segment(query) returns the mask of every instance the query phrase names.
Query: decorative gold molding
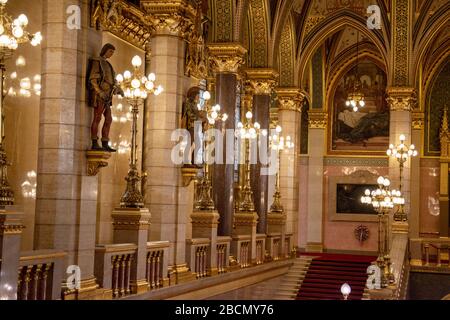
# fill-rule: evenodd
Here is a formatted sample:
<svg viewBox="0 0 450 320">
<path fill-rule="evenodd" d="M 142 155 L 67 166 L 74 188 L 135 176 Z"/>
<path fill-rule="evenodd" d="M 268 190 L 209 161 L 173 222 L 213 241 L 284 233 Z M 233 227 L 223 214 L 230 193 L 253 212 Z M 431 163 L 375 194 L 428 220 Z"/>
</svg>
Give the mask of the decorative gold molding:
<svg viewBox="0 0 450 320">
<path fill-rule="evenodd" d="M 316 111 L 312 110 L 308 112 L 309 118 L 309 128 L 312 129 L 326 129 L 328 121 L 328 115 L 326 112 L 320 111 Z"/>
<path fill-rule="evenodd" d="M 149 25 L 144 13 L 141 9 L 134 6 L 123 0 L 91 0 L 91 12 L 90 16 L 91 20 L 91 27 L 101 30 L 108 31 L 129 42 L 143 49 L 151 36 L 151 28 Z"/>
<path fill-rule="evenodd" d="M 449 156 L 449 151 L 450 135 L 448 119 L 448 107 L 445 107 L 441 125 L 440 134 L 441 154 L 441 158 L 448 158 Z M 447 172 L 443 175 L 445 176 L 448 174 Z"/>
<path fill-rule="evenodd" d="M 151 215 L 148 209 L 144 208 L 140 209 L 128 209 L 117 208 L 112 212 L 113 224 L 113 230 L 148 230 L 150 225 L 150 221 Z"/>
<path fill-rule="evenodd" d="M 412 115 L 412 128 L 416 130 L 423 130 L 424 128 L 425 120 L 425 116 L 424 112 L 413 112 Z"/>
<path fill-rule="evenodd" d="M 267 223 L 269 226 L 272 225 L 277 225 L 277 226 L 281 225 L 285 225 L 287 217 L 288 216 L 284 213 L 275 213 L 269 212 L 267 215 Z"/>
<path fill-rule="evenodd" d="M 411 21 L 409 18 L 410 14 L 409 13 L 410 0 L 397 0 L 392 5 L 393 13 L 392 11 L 393 19 L 393 42 L 392 47 L 393 53 L 393 66 L 394 64 L 393 81 L 394 85 L 399 86 L 404 86 L 408 84 L 408 67 L 410 26 Z"/>
<path fill-rule="evenodd" d="M 194 22 L 191 27 L 187 35 L 187 46 L 186 55 L 185 74 L 188 76 L 192 76 L 200 80 L 205 79 L 208 75 L 208 69 L 207 65 L 208 63 L 207 52 L 205 44 L 206 37 L 204 25 L 207 21 L 203 15 L 202 6 L 202 2 L 198 1 L 196 9 L 196 14 Z"/>
<path fill-rule="evenodd" d="M 416 92 L 414 88 L 406 87 L 392 87 L 387 90 L 387 101 L 390 107 L 390 111 L 411 111 L 416 108 L 417 101 L 417 97 Z"/>
<path fill-rule="evenodd" d="M 189 31 L 192 26 L 197 14 L 196 7 L 193 6 L 191 1 L 183 0 L 140 0 L 141 7 L 145 13 L 146 19 L 156 34 L 168 34 L 183 37 L 185 36 L 187 31 Z"/>
<path fill-rule="evenodd" d="M 111 153 L 103 151 L 99 151 L 89 150 L 86 152 L 87 162 L 88 160 L 87 167 L 87 172 L 88 176 L 95 176 L 99 173 L 100 169 L 108 166 L 108 162 L 105 160 L 107 160 L 111 157 Z"/>
<path fill-rule="evenodd" d="M 219 220 L 220 216 L 218 212 L 214 210 L 215 211 L 195 211 L 191 214 L 191 218 L 193 227 L 207 227 L 212 228 L 217 227 L 218 223 L 219 225 Z"/>
<path fill-rule="evenodd" d="M 276 91 L 278 98 L 278 111 L 286 110 L 291 111 L 301 112 L 305 95 L 297 88 L 278 88 L 274 91 Z"/>
<path fill-rule="evenodd" d="M 181 168 L 183 182 L 183 186 L 186 187 L 188 187 L 192 181 L 196 178 L 200 168 L 191 166 L 193 167 L 186 166 Z"/>
<path fill-rule="evenodd" d="M 248 17 L 251 25 L 252 35 L 251 39 L 252 41 L 250 48 L 251 50 L 250 54 L 251 58 L 250 60 L 253 67 L 264 67 L 268 65 L 268 42 L 267 19 L 267 9 L 266 5 L 265 0 L 249 0 L 249 4 Z"/>
<path fill-rule="evenodd" d="M 246 63 L 244 58 L 248 50 L 241 45 L 237 43 L 214 43 L 208 45 L 209 60 L 210 60 L 212 68 L 216 73 L 238 73 L 239 67 Z"/>
<path fill-rule="evenodd" d="M 235 212 L 234 217 L 234 223 L 235 227 L 246 226 L 256 226 L 258 221 L 258 216 L 256 212 Z"/>
<path fill-rule="evenodd" d="M 279 75 L 274 69 L 260 68 L 249 69 L 245 70 L 247 81 L 252 89 L 254 95 L 271 95 L 273 90 L 276 86 Z"/>
</svg>

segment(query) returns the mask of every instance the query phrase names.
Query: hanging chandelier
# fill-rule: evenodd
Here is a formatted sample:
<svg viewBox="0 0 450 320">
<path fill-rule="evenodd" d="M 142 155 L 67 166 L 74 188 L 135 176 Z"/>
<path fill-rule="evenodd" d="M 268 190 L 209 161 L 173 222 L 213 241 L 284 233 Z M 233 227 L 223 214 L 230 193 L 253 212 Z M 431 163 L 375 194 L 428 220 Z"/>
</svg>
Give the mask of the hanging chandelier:
<svg viewBox="0 0 450 320">
<path fill-rule="evenodd" d="M 357 54 L 356 61 L 355 80 L 353 84 L 353 88 L 348 95 L 346 103 L 346 106 L 352 108 L 354 112 L 356 112 L 361 108 L 365 106 L 365 97 L 362 91 L 362 84 L 359 77 L 358 67 L 359 57 L 359 34 L 357 31 Z"/>
</svg>

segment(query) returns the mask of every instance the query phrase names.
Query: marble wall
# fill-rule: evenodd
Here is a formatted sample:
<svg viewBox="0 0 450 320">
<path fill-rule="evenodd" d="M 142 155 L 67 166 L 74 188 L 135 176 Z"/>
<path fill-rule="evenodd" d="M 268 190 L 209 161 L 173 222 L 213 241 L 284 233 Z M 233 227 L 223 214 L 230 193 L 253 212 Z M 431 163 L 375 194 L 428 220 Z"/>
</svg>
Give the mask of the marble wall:
<svg viewBox="0 0 450 320">
<path fill-rule="evenodd" d="M 24 212 L 24 223 L 26 227 L 22 234 L 22 250 L 31 250 L 33 246 L 36 197 L 36 181 L 39 128 L 39 110 L 40 98 L 34 90 L 34 84 L 40 84 L 41 66 L 41 46 L 34 47 L 29 44 L 22 44 L 16 51 L 11 59 L 7 60 L 5 86 L 8 91 L 11 87 L 16 92 L 16 96 L 8 95 L 4 101 L 6 119 L 5 126 L 5 146 L 8 158 L 12 165 L 8 170 L 9 181 L 15 193 L 15 202 Z M 14 18 L 23 13 L 27 15 L 29 22 L 27 30 L 32 33 L 42 30 L 42 0 L 33 1 L 8 1 L 7 6 L 7 12 Z M 28 78 L 30 82 L 29 97 L 27 92 L 20 93 L 20 80 Z M 12 72 L 17 73 L 17 78 L 11 77 Z M 25 62 L 24 66 L 19 62 Z M 23 58 L 18 61 L 19 57 Z"/>
</svg>

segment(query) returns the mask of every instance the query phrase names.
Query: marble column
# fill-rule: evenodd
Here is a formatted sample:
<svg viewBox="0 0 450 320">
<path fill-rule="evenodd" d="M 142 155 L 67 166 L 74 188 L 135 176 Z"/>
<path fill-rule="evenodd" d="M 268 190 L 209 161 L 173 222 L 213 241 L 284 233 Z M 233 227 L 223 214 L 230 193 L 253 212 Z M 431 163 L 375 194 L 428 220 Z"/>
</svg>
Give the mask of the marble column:
<svg viewBox="0 0 450 320">
<path fill-rule="evenodd" d="M 169 264 L 174 272 L 177 284 L 195 279 L 189 269 L 186 262 L 186 237 L 187 217 L 186 213 L 188 200 L 183 185 L 183 181 L 180 167 L 171 160 L 171 153 L 177 142 L 171 140 L 172 133 L 178 128 L 181 117 L 184 88 L 185 46 L 183 35 L 189 25 L 193 21 L 193 17 L 188 14 L 193 12 L 192 7 L 184 0 L 168 3 L 164 5 L 157 1 L 141 0 L 141 5 L 146 12 L 154 28 L 150 43 L 151 58 L 150 63 L 150 71 L 156 74 L 156 85 L 163 85 L 164 91 L 160 96 L 150 96 L 145 112 L 144 170 L 148 173 L 145 205 L 150 211 L 152 215 L 149 237 L 150 241 L 170 241 Z"/>
<path fill-rule="evenodd" d="M 220 124 L 220 129 L 224 130 L 227 129 L 235 130 L 235 117 L 236 101 L 237 75 L 239 68 L 243 63 L 243 58 L 246 53 L 246 49 L 239 44 L 227 43 L 212 43 L 208 47 L 210 59 L 216 78 L 215 84 L 216 90 L 216 103 L 220 104 L 222 112 L 227 113 L 229 117 L 225 124 Z M 227 153 L 226 148 L 227 144 L 234 145 L 234 136 L 232 141 L 228 141 L 224 135 L 223 144 L 223 164 L 215 164 L 213 170 L 213 194 L 215 204 L 220 215 L 219 230 L 219 235 L 231 235 L 233 228 L 234 198 L 234 155 Z"/>
<path fill-rule="evenodd" d="M 392 87 L 387 89 L 388 98 L 387 98 L 390 108 L 390 144 L 397 145 L 400 143 L 400 135 L 405 135 L 406 139 L 405 144 L 409 146 L 412 142 L 412 111 L 416 103 L 416 96 L 413 88 L 401 87 Z M 405 205 L 404 210 L 409 216 L 410 210 L 410 202 L 411 198 L 410 193 L 411 160 L 408 160 L 404 165 L 402 181 L 402 189 L 403 197 L 405 197 Z M 399 162 L 391 156 L 389 159 L 389 176 L 391 180 L 391 189 L 398 189 L 400 184 L 400 171 Z"/>
<path fill-rule="evenodd" d="M 307 239 L 306 252 L 323 252 L 323 180 L 324 176 L 323 161 L 325 153 L 326 143 L 326 131 L 328 116 L 326 112 L 313 110 L 309 112 L 309 155 L 308 178 L 309 185 L 308 190 Z"/>
<path fill-rule="evenodd" d="M 94 263 L 98 177 L 87 175 L 86 151 L 91 145 L 89 129 L 91 123 L 92 109 L 87 107 L 85 81 L 88 59 L 99 54 L 102 43 L 101 33 L 88 27 L 90 11 L 88 0 L 63 1 L 59 0 L 45 0 L 41 3 L 43 8 L 42 79 L 42 91 L 40 107 L 40 125 L 38 155 L 37 189 L 35 233 L 35 249 L 60 249 L 68 253 L 67 265 L 78 265 L 81 270 L 81 287 L 75 295 L 81 299 L 94 294 L 97 287 L 94 276 Z M 66 19 L 66 10 L 69 5 L 79 5 L 82 11 L 82 30 L 68 30 Z"/>
<path fill-rule="evenodd" d="M 418 156 L 413 158 L 411 161 L 410 195 L 410 212 L 409 219 L 410 237 L 415 238 L 419 238 L 420 228 L 420 167 L 422 148 L 423 143 L 422 132 L 424 128 L 424 112 L 413 112 L 412 117 L 412 136 L 411 141 L 416 147 L 418 152 Z"/>
<path fill-rule="evenodd" d="M 285 137 L 290 136 L 294 145 L 293 149 L 282 151 L 280 161 L 280 186 L 281 200 L 286 216 L 286 233 L 292 233 L 294 238 L 292 242 L 297 243 L 298 236 L 299 188 L 299 173 L 298 166 L 300 150 L 301 108 L 303 97 L 298 88 L 277 88 L 278 102 L 278 123 L 282 128 L 281 136 Z"/>
<path fill-rule="evenodd" d="M 253 116 L 253 121 L 259 123 L 262 130 L 269 132 L 270 126 L 270 114 L 271 98 L 273 89 L 276 84 L 276 80 L 279 74 L 273 69 L 256 68 L 258 69 L 248 69 L 245 71 L 247 80 L 249 82 L 253 92 L 253 104 L 252 108 Z M 260 150 L 268 150 L 269 145 L 267 138 L 265 146 L 260 145 L 258 148 L 258 159 L 257 163 L 251 165 L 251 182 L 253 194 L 255 202 L 255 208 L 259 218 L 257 229 L 258 234 L 267 234 L 267 216 L 269 204 L 268 194 L 269 190 L 269 176 L 262 171 L 263 168 L 267 169 L 270 164 L 266 161 L 270 159 L 267 151 L 266 156 L 262 159 Z"/>
</svg>

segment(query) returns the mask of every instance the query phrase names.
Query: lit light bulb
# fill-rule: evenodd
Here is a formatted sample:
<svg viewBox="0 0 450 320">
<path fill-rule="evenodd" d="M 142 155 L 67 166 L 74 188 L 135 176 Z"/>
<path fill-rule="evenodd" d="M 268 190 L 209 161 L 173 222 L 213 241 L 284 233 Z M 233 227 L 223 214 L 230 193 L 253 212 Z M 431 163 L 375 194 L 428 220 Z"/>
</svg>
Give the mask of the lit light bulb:
<svg viewBox="0 0 450 320">
<path fill-rule="evenodd" d="M 228 115 L 227 114 L 223 114 L 222 117 L 222 121 L 225 121 L 223 122 L 227 121 L 228 117 Z"/>
<path fill-rule="evenodd" d="M 282 130 L 281 126 L 277 125 L 276 127 L 276 131 L 277 133 L 281 133 L 282 131 Z"/>
<path fill-rule="evenodd" d="M 23 56 L 19 56 L 16 60 L 16 66 L 21 67 L 25 66 L 26 65 L 26 61 L 24 57 Z"/>
<path fill-rule="evenodd" d="M 124 79 L 128 80 L 129 79 L 131 78 L 131 72 L 127 70 L 126 70 L 123 75 Z"/>
<path fill-rule="evenodd" d="M 257 122 L 254 123 L 254 128 L 259 129 L 260 129 L 260 124 Z"/>
<path fill-rule="evenodd" d="M 17 72 L 13 72 L 12 74 L 11 72 L 10 78 L 12 79 L 16 79 L 17 77 Z"/>
<path fill-rule="evenodd" d="M 21 14 L 20 16 L 19 14 L 18 20 L 20 23 L 21 24 L 24 26 L 28 25 L 28 21 L 29 23 L 27 16 L 25 14 Z"/>
<path fill-rule="evenodd" d="M 154 83 L 150 81 L 147 81 L 145 84 L 146 89 L 150 91 L 154 89 Z"/>
<path fill-rule="evenodd" d="M 354 106 L 356 107 L 353 107 L 353 111 L 356 112 L 358 112 L 358 107 Z"/>
<path fill-rule="evenodd" d="M 345 104 L 346 104 L 347 107 L 351 106 L 350 105 L 350 101 L 347 100 Z"/>
<path fill-rule="evenodd" d="M 26 77 L 26 78 L 21 79 L 20 83 L 20 87 L 23 89 L 28 90 L 31 88 L 31 83 L 30 78 Z"/>
<path fill-rule="evenodd" d="M 153 83 L 156 79 L 156 75 L 154 73 L 150 73 L 148 77 L 149 81 L 153 81 Z"/>
<path fill-rule="evenodd" d="M 248 119 L 252 119 L 253 115 L 251 111 L 248 111 L 246 114 L 246 118 Z"/>
<path fill-rule="evenodd" d="M 384 178 L 380 176 L 377 180 L 377 182 L 380 186 L 381 185 L 384 183 Z"/>
<path fill-rule="evenodd" d="M 137 79 L 133 79 L 131 82 L 131 86 L 135 89 L 139 88 L 141 84 L 141 82 Z"/>
<path fill-rule="evenodd" d="M 0 44 L 1 46 L 5 46 L 5 47 L 9 45 L 10 41 L 8 36 L 6 35 L 1 35 L 0 38 Z"/>
<path fill-rule="evenodd" d="M 135 55 L 137 56 L 134 56 L 132 60 L 132 64 L 135 68 L 139 68 L 142 64 L 142 60 L 139 56 Z"/>
<path fill-rule="evenodd" d="M 401 134 L 400 137 L 399 136 L 401 142 L 403 142 L 407 139 L 406 138 L 404 134 Z"/>
<path fill-rule="evenodd" d="M 124 78 L 122 74 L 118 74 L 116 77 L 116 81 L 119 83 L 122 83 L 124 80 Z"/>
<path fill-rule="evenodd" d="M 365 105 L 365 101 L 364 100 L 360 100 L 359 103 L 360 107 L 364 107 Z"/>
<path fill-rule="evenodd" d="M 211 95 L 209 91 L 205 91 L 203 94 L 203 99 L 205 100 L 209 100 L 211 99 Z"/>
</svg>

